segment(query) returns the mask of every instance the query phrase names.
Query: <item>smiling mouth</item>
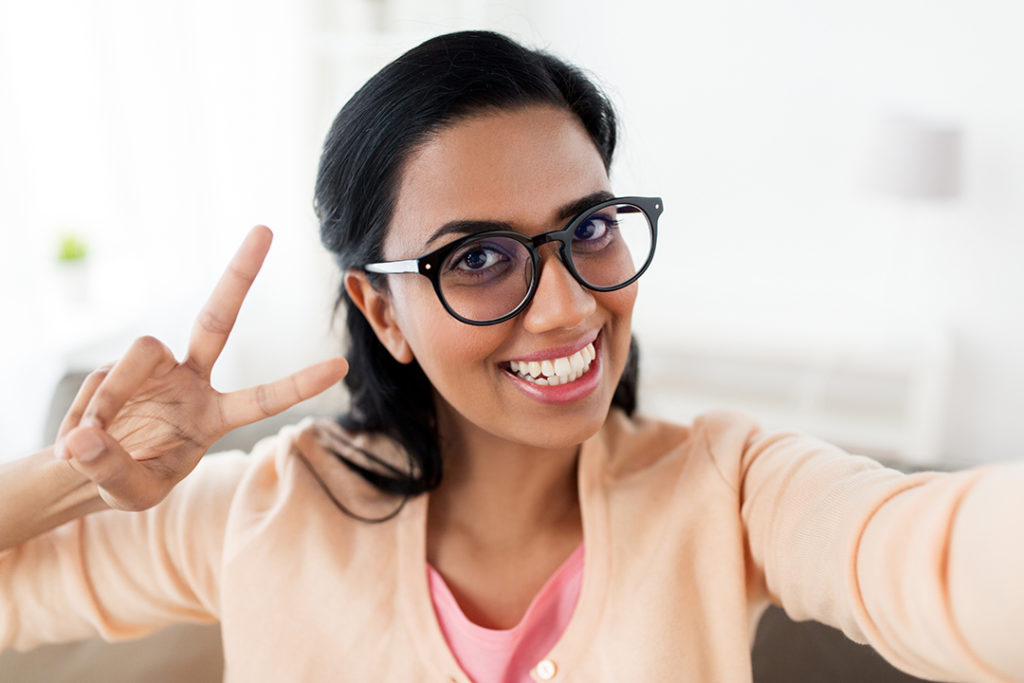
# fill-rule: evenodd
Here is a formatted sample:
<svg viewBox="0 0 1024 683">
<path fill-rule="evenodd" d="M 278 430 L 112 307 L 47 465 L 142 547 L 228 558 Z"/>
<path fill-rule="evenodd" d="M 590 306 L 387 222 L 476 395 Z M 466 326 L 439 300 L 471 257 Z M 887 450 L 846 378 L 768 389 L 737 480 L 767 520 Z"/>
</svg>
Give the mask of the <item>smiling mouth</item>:
<svg viewBox="0 0 1024 683">
<path fill-rule="evenodd" d="M 569 356 L 539 361 L 509 361 L 506 369 L 512 374 L 524 380 L 539 385 L 554 386 L 569 383 L 575 381 L 587 373 L 596 357 L 596 351 L 593 341 L 582 349 Z"/>
</svg>

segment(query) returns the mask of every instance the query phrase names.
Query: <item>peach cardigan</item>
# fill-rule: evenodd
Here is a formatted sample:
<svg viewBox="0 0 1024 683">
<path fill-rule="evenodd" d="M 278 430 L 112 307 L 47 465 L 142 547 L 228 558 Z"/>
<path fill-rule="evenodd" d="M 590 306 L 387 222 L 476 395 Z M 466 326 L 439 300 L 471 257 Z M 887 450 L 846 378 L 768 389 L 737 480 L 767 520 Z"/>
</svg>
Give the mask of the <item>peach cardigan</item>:
<svg viewBox="0 0 1024 683">
<path fill-rule="evenodd" d="M 688 427 L 612 414 L 600 432 L 582 445 L 578 472 L 586 555 L 580 599 L 563 636 L 531 673 L 537 681 L 750 681 L 750 643 L 760 612 L 772 600 L 797 619 L 813 618 L 840 628 L 855 640 L 869 643 L 896 665 L 920 677 L 961 680 L 1024 680 L 1024 462 L 953 473 L 903 475 L 800 434 L 762 433 L 750 419 L 734 413 L 708 413 Z M 333 423 L 307 421 L 257 445 L 250 456 L 237 453 L 209 456 L 160 505 L 144 513 L 102 512 L 77 520 L 0 554 L 0 650 L 102 634 L 107 639 L 137 638 L 173 621 L 222 621 L 227 681 L 467 681 L 446 645 L 432 609 L 424 564 L 427 494 L 410 500 L 394 519 L 377 525 L 356 521 L 340 512 L 325 491 L 359 510 L 377 505 L 372 492 L 328 454 L 321 443 L 338 439 Z M 375 452 L 396 455 L 389 443 L 361 437 L 356 441 Z"/>
</svg>

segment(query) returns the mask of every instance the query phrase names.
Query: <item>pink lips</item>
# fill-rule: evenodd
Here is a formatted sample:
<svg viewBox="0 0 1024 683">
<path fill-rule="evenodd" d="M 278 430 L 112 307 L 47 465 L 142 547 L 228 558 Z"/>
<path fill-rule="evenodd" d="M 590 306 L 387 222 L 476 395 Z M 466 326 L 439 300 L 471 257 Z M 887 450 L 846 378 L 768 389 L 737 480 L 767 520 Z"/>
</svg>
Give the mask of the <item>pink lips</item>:
<svg viewBox="0 0 1024 683">
<path fill-rule="evenodd" d="M 562 404 L 579 400 L 589 395 L 599 386 L 603 372 L 603 366 L 601 362 L 601 347 L 598 341 L 598 336 L 596 333 L 574 346 L 547 350 L 518 358 L 515 360 L 540 360 L 571 355 L 593 341 L 597 354 L 586 373 L 573 382 L 553 386 L 541 385 L 525 380 L 506 370 L 505 374 L 519 390 L 531 398 L 546 404 Z"/>
<path fill-rule="evenodd" d="M 587 346 L 588 344 L 596 341 L 599 335 L 599 331 L 596 331 L 572 345 L 552 348 L 534 352 L 523 356 L 519 356 L 510 360 L 523 361 L 539 361 L 561 357 L 568 357 Z"/>
</svg>

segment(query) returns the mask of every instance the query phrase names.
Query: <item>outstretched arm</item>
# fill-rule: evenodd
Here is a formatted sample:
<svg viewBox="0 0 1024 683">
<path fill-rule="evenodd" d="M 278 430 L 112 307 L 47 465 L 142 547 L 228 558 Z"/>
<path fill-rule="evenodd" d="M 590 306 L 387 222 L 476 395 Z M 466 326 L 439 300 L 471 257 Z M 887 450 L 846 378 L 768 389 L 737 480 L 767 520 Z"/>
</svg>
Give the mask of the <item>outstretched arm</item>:
<svg viewBox="0 0 1024 683">
<path fill-rule="evenodd" d="M 1024 463 L 1009 463 L 953 473 L 902 474 L 805 436 L 788 434 L 765 435 L 751 432 L 744 450 L 743 511 L 751 553 L 773 598 L 795 619 L 815 619 L 839 628 L 856 641 L 869 643 L 893 664 L 917 676 L 939 680 L 1024 680 L 1024 633 L 1020 620 L 1024 603 L 1024 554 L 1019 526 L 1024 516 Z"/>
</svg>

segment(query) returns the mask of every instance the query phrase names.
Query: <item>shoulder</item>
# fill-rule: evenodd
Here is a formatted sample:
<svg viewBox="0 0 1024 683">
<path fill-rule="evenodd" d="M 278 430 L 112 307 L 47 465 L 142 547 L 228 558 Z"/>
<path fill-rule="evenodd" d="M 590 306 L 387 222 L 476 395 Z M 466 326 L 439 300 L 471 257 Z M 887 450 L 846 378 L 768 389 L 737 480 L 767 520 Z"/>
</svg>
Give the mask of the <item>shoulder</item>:
<svg viewBox="0 0 1024 683">
<path fill-rule="evenodd" d="M 689 424 L 642 416 L 626 416 L 621 410 L 613 409 L 601 431 L 593 439 L 589 450 L 602 452 L 605 469 L 616 475 L 656 469 L 663 472 L 675 465 L 681 475 L 685 469 L 689 474 L 699 467 L 715 473 L 730 489 L 739 490 L 751 468 L 779 467 L 816 456 L 845 456 L 843 461 L 847 466 L 856 461 L 860 467 L 874 464 L 863 458 L 853 458 L 835 447 L 811 436 L 793 431 L 765 431 L 756 418 L 738 410 L 713 410 L 698 414 Z"/>
<path fill-rule="evenodd" d="M 239 484 L 234 505 L 249 516 L 273 510 L 276 515 L 294 507 L 323 506 L 325 511 L 347 511 L 357 516 L 375 519 L 385 516 L 396 504 L 395 497 L 381 493 L 356 472 L 356 467 L 374 471 L 408 467 L 405 452 L 389 439 L 373 435 L 346 431 L 332 419 L 311 417 L 281 429 L 277 434 L 259 441 L 246 458 L 248 464 Z"/>
<path fill-rule="evenodd" d="M 640 415 L 628 416 L 620 410 L 613 408 L 601 430 L 587 446 L 592 450 L 601 451 L 609 469 L 620 472 L 643 470 L 672 461 L 693 460 L 695 455 L 728 460 L 738 458 L 754 436 L 760 433 L 758 423 L 748 415 L 734 411 L 711 411 L 699 415 L 689 424 Z"/>
</svg>

